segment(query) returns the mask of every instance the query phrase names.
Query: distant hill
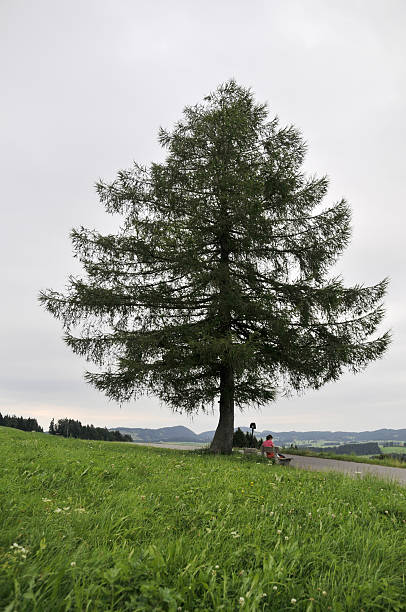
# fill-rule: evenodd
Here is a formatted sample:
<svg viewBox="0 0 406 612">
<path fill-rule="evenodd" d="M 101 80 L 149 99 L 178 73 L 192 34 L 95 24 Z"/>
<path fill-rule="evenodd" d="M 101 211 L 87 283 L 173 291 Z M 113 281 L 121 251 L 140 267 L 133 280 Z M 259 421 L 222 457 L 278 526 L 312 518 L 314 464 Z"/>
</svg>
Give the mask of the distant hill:
<svg viewBox="0 0 406 612">
<path fill-rule="evenodd" d="M 347 455 L 354 454 L 359 456 L 368 455 L 377 455 L 381 454 L 381 450 L 377 442 L 373 442 L 361 443 L 357 442 L 352 444 L 343 444 L 339 446 L 331 447 L 306 447 L 310 450 L 314 452 L 327 452 L 337 454 L 349 454 Z M 305 447 L 299 447 L 302 448 L 307 448 Z"/>
<path fill-rule="evenodd" d="M 295 431 L 283 432 L 278 432 L 267 430 L 254 432 L 257 438 L 264 437 L 271 433 L 274 437 L 274 441 L 280 445 L 289 444 L 297 442 L 310 442 L 327 441 L 336 444 L 389 441 L 398 442 L 406 442 L 406 429 L 380 429 L 375 431 L 353 432 L 312 431 L 302 432 Z M 208 443 L 212 441 L 215 431 L 208 431 L 197 434 L 188 428 L 183 426 L 175 426 L 156 429 L 120 427 L 110 429 L 110 431 L 117 430 L 124 434 L 129 434 L 135 442 L 185 442 Z M 245 432 L 251 429 L 242 426 L 240 429 Z"/>
<path fill-rule="evenodd" d="M 312 431 L 300 432 L 296 431 L 282 432 L 274 432 L 262 431 L 263 436 L 271 433 L 279 443 L 290 443 L 294 441 L 313 441 L 311 442 L 323 441 L 345 443 L 379 441 L 392 441 L 397 442 L 406 441 L 406 429 L 378 429 L 380 430 L 357 432 L 333 431 Z"/>
<path fill-rule="evenodd" d="M 139 442 L 199 442 L 201 441 L 198 435 L 186 427 L 182 426 L 177 426 L 173 427 L 169 427 L 156 429 L 132 428 L 128 428 L 122 427 L 114 428 L 122 433 L 131 435 L 134 441 Z"/>
</svg>

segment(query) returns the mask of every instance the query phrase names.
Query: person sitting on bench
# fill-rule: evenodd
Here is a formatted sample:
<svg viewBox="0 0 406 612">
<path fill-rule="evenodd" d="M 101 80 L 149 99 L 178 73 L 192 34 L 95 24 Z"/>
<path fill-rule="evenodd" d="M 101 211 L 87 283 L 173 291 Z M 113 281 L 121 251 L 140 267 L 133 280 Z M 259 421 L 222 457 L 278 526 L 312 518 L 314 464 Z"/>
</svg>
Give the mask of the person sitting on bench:
<svg viewBox="0 0 406 612">
<path fill-rule="evenodd" d="M 267 458 L 273 460 L 271 461 L 275 462 L 275 449 L 273 441 L 273 436 L 269 434 L 269 435 L 266 436 L 266 440 L 262 443 L 261 448 L 261 452 L 263 456 L 266 453 Z"/>
</svg>

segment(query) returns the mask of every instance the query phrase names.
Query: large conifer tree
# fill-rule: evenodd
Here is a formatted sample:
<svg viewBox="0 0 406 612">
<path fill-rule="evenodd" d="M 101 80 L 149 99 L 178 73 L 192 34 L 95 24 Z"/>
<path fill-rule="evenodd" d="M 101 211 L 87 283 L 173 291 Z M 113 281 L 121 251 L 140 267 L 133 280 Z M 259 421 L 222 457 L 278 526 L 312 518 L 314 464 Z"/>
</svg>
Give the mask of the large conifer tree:
<svg viewBox="0 0 406 612">
<path fill-rule="evenodd" d="M 329 381 L 336 380 L 346 368 L 356 372 L 384 353 L 389 341 L 389 334 L 370 340 L 383 316 L 381 300 L 385 292 L 386 280 L 371 287 L 344 287 L 341 278 L 329 278 L 329 270 L 348 243 L 350 234 L 350 211 L 344 200 L 322 210 L 320 205 L 327 190 L 327 178 L 304 177 L 301 167 L 307 146 L 295 127 L 279 127 L 277 119 L 268 120 L 267 106 L 255 103 L 252 92 L 229 80 L 197 106 L 185 108 L 183 118 L 170 133 L 161 129 L 159 141 L 169 151 L 165 162 L 146 168 L 136 164 L 129 171 L 121 171 L 112 184 L 98 183 L 97 192 L 108 213 L 119 213 L 124 218 L 118 235 L 104 235 L 82 228 L 72 231 L 73 249 L 85 268 L 84 278 L 71 278 L 65 295 L 49 290 L 41 293 L 40 299 L 52 314 L 62 320 L 66 331 L 65 340 L 75 353 L 98 365 L 99 371 L 85 374 L 87 380 L 115 400 L 127 401 L 146 391 L 156 395 L 176 411 L 189 413 L 211 409 L 219 400 L 220 419 L 211 448 L 217 452 L 231 452 L 234 423 L 234 406 L 263 405 L 273 401 L 278 391 L 317 388 Z"/>
</svg>

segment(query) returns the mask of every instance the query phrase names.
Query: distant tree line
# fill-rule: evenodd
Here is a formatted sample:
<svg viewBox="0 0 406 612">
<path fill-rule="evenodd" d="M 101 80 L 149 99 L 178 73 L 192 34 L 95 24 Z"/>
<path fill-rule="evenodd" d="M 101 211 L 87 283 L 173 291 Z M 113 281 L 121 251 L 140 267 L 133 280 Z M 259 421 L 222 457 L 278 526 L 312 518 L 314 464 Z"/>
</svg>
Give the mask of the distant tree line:
<svg viewBox="0 0 406 612">
<path fill-rule="evenodd" d="M 249 432 L 244 433 L 239 427 L 233 434 L 233 439 L 232 446 L 238 448 L 243 448 L 247 447 L 258 448 L 262 445 L 263 439 L 258 439 Z"/>
<path fill-rule="evenodd" d="M 18 417 L 15 415 L 5 415 L 3 416 L 0 412 L 0 426 L 9 427 L 15 428 L 24 431 L 30 431 L 43 432 L 42 426 L 40 426 L 35 418 L 30 418 Z"/>
<path fill-rule="evenodd" d="M 307 449 L 316 452 L 321 452 L 339 454 L 353 454 L 361 456 L 362 455 L 369 455 L 381 453 L 379 445 L 375 442 L 370 442 L 368 443 L 362 443 L 344 444 L 339 446 L 331 447 L 326 446 L 324 447 L 319 447 L 301 446 L 298 448 Z"/>
<path fill-rule="evenodd" d="M 400 441 L 383 441 L 381 445 L 383 446 L 390 447 L 406 447 L 406 442 Z"/>
<path fill-rule="evenodd" d="M 89 425 L 83 425 L 80 421 L 64 418 L 66 419 L 59 419 L 55 425 L 54 419 L 52 419 L 49 427 L 49 433 L 52 435 L 60 435 L 64 437 L 69 437 L 92 440 L 131 442 L 132 440 L 131 435 L 124 435 L 117 431 L 110 431 L 106 428 L 96 427 L 93 424 Z"/>
</svg>

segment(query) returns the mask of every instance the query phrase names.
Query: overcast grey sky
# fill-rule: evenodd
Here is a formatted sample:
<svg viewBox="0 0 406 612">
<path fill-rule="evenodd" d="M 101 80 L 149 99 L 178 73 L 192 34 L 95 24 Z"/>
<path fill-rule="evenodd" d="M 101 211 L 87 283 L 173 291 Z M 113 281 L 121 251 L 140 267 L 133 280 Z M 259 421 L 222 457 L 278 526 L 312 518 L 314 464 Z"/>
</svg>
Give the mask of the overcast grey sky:
<svg viewBox="0 0 406 612">
<path fill-rule="evenodd" d="M 196 416 L 193 421 L 175 414 L 152 397 L 121 408 L 85 383 L 82 376 L 87 364 L 64 346 L 60 323 L 41 309 L 36 299 L 40 288 L 63 289 L 68 274 L 79 271 L 68 236 L 71 227 L 83 226 L 111 232 L 118 225 L 99 205 L 93 185 L 98 178 L 112 179 L 118 169 L 129 167 L 133 160 L 143 163 L 163 159 L 156 137 L 159 126 L 170 127 L 180 118 L 184 105 L 196 103 L 230 76 L 253 90 L 258 101 L 268 103 L 271 115 L 278 114 L 282 124 L 293 123 L 302 130 L 309 147 L 306 170 L 330 176 L 331 186 L 326 205 L 345 195 L 353 209 L 353 239 L 334 272 L 342 273 L 346 283 L 374 284 L 386 276 L 391 277 L 384 328 L 392 328 L 394 340 L 386 356 L 358 376 L 346 375 L 338 382 L 313 392 L 264 407 L 260 414 L 248 409 L 245 415 L 236 414 L 236 425 L 247 425 L 254 418 L 259 429 L 288 430 L 332 429 L 363 430 L 382 427 L 405 428 L 405 292 L 405 90 L 406 3 L 402 0 L 171 0 L 0 0 L 0 159 L 2 220 L 1 259 L 2 273 L 0 371 L 0 411 L 35 416 L 46 427 L 50 419 L 67 416 L 97 425 L 151 427 L 181 424 L 198 431 L 216 428 L 218 415 Z"/>
</svg>

